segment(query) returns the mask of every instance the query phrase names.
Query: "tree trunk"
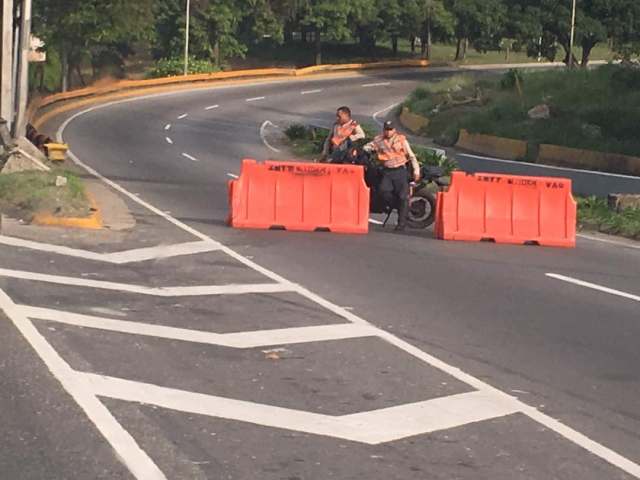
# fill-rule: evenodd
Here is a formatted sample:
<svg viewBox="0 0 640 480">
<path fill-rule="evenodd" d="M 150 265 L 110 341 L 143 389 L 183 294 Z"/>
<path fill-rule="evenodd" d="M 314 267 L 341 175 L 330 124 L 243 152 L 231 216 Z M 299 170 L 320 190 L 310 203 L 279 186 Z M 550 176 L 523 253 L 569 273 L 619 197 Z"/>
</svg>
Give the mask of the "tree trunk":
<svg viewBox="0 0 640 480">
<path fill-rule="evenodd" d="M 431 61 L 432 57 L 432 38 L 431 17 L 431 13 L 429 13 L 427 20 L 427 27 L 426 44 L 427 42 L 426 49 L 426 59 Z"/>
<path fill-rule="evenodd" d="M 62 45 L 61 54 L 61 88 L 62 92 L 67 92 L 69 89 L 69 66 L 68 51 L 66 47 Z"/>
<path fill-rule="evenodd" d="M 592 42 L 586 42 L 582 44 L 582 57 L 580 65 L 583 68 L 587 68 L 590 59 L 590 55 L 592 51 L 596 44 Z"/>
<path fill-rule="evenodd" d="M 563 62 L 565 65 L 569 66 L 570 62 L 569 63 L 570 55 L 568 45 L 567 47 L 563 46 L 564 49 L 565 47 L 565 56 Z M 572 53 L 572 62 L 573 66 L 579 65 L 576 57 Z"/>
<path fill-rule="evenodd" d="M 464 41 L 463 47 L 462 60 L 464 61 L 466 58 L 467 53 L 468 49 L 469 42 L 468 38 L 465 38 Z"/>
<path fill-rule="evenodd" d="M 427 57 L 427 40 L 425 35 L 424 32 L 423 33 L 420 38 L 421 42 L 421 57 L 424 59 L 428 58 Z"/>
<path fill-rule="evenodd" d="M 220 48 L 220 44 L 219 39 L 216 39 L 214 45 L 214 50 L 213 52 L 215 60 L 215 65 L 217 68 L 221 68 Z"/>
<path fill-rule="evenodd" d="M 78 64 L 76 64 L 74 68 L 77 74 L 79 79 L 82 86 L 82 87 L 86 87 L 86 83 L 83 75 L 81 70 L 81 66 L 79 62 Z"/>
<path fill-rule="evenodd" d="M 410 43 L 411 53 L 414 54 L 415 54 L 416 48 L 415 41 L 416 43 L 416 38 L 413 34 L 410 38 Z"/>
<path fill-rule="evenodd" d="M 322 53 L 321 34 L 320 29 L 316 28 L 314 32 L 315 34 L 315 65 L 321 65 L 322 63 Z"/>
<path fill-rule="evenodd" d="M 398 53 L 398 35 L 394 35 L 396 34 L 392 35 L 392 48 L 393 56 L 396 57 Z"/>
<path fill-rule="evenodd" d="M 458 61 L 461 60 L 462 46 L 463 39 L 462 38 L 458 38 L 457 40 L 456 53 L 454 61 Z"/>
</svg>

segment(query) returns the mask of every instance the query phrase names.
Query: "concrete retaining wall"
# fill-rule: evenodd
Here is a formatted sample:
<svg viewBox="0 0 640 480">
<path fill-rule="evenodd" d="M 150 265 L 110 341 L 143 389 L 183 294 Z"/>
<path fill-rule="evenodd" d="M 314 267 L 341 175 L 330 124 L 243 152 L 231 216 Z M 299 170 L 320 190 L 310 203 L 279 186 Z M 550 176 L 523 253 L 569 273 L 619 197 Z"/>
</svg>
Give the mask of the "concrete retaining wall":
<svg viewBox="0 0 640 480">
<path fill-rule="evenodd" d="M 475 153 L 489 156 L 512 160 L 522 159 L 526 158 L 528 145 L 525 141 L 510 139 L 487 135 L 477 134 L 472 134 L 463 129 L 460 132 L 458 141 L 455 147 Z"/>
<path fill-rule="evenodd" d="M 640 158 L 618 154 L 607 153 L 550 145 L 540 145 L 538 160 L 539 163 L 586 170 L 591 170 L 640 176 Z"/>
</svg>

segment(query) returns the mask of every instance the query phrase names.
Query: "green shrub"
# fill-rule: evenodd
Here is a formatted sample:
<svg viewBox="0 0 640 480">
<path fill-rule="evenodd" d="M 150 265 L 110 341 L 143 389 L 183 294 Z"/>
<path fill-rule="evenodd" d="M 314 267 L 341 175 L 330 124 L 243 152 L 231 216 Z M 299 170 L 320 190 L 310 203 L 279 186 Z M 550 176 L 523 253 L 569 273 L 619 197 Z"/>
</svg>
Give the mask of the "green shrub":
<svg viewBox="0 0 640 480">
<path fill-rule="evenodd" d="M 148 73 L 148 78 L 159 78 L 183 75 L 184 73 L 184 58 L 171 58 L 167 59 L 161 59 L 157 61 L 155 65 Z M 200 74 L 213 73 L 221 70 L 208 60 L 202 60 L 190 57 L 188 73 L 191 74 Z"/>
<path fill-rule="evenodd" d="M 634 208 L 628 208 L 619 213 L 609 209 L 605 199 L 595 197 L 577 198 L 578 205 L 579 223 L 583 228 L 594 229 L 607 234 L 620 235 L 630 238 L 636 239 L 640 239 L 640 209 Z"/>
<path fill-rule="evenodd" d="M 440 155 L 433 149 L 422 147 L 415 147 L 414 151 L 420 165 L 438 166 L 444 169 L 445 176 L 449 176 L 453 171 L 458 169 L 458 164 L 455 159 L 444 157 Z"/>
<path fill-rule="evenodd" d="M 502 89 L 507 90 L 511 90 L 515 88 L 519 85 L 521 89 L 524 82 L 524 76 L 521 70 L 517 69 L 510 69 L 502 78 L 500 84 Z"/>
<path fill-rule="evenodd" d="M 291 140 L 305 139 L 308 135 L 307 127 L 301 124 L 292 124 L 284 132 L 288 139 Z"/>
<path fill-rule="evenodd" d="M 640 68 L 629 66 L 622 66 L 620 67 L 614 68 L 611 78 L 613 84 L 618 88 L 626 90 L 640 90 Z"/>
</svg>

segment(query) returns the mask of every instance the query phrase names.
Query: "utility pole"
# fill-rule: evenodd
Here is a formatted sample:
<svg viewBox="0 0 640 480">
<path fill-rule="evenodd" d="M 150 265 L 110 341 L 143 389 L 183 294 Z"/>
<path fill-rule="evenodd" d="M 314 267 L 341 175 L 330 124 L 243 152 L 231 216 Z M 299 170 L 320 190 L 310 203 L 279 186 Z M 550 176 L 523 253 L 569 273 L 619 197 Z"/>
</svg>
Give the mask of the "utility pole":
<svg viewBox="0 0 640 480">
<path fill-rule="evenodd" d="M 186 23 L 185 44 L 184 67 L 184 76 L 188 75 L 189 61 L 189 48 L 190 26 L 190 0 L 186 0 Z"/>
<path fill-rule="evenodd" d="M 1 12 L 0 43 L 0 117 L 6 121 L 9 129 L 13 120 L 13 101 L 14 97 L 13 92 L 13 25 L 14 21 L 13 0 L 2 0 Z"/>
<path fill-rule="evenodd" d="M 576 10 L 576 4 L 577 0 L 572 0 L 572 13 L 571 22 L 570 37 L 569 56 L 568 65 L 570 69 L 573 68 L 573 53 L 575 34 Z"/>
<path fill-rule="evenodd" d="M 29 91 L 29 57 L 31 32 L 32 0 L 22 0 L 20 35 L 18 71 L 18 75 L 17 88 L 18 92 L 17 99 L 17 116 L 13 127 L 14 137 L 17 138 L 25 135 L 26 127 L 26 119 Z"/>
</svg>

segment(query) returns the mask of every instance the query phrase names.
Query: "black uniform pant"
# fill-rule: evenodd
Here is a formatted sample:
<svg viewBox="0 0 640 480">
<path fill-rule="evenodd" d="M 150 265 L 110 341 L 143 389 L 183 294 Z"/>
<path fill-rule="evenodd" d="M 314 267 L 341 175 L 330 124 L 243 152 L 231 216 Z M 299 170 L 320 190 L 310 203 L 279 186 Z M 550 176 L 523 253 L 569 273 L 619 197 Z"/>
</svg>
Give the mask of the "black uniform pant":
<svg viewBox="0 0 640 480">
<path fill-rule="evenodd" d="M 409 199 L 409 182 L 407 170 L 404 166 L 396 168 L 384 168 L 382 178 L 380 185 L 380 192 L 386 205 L 393 209 L 398 208 L 398 225 L 405 225 L 407 220 Z"/>
</svg>

